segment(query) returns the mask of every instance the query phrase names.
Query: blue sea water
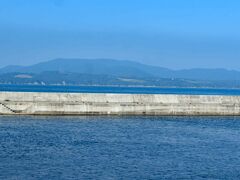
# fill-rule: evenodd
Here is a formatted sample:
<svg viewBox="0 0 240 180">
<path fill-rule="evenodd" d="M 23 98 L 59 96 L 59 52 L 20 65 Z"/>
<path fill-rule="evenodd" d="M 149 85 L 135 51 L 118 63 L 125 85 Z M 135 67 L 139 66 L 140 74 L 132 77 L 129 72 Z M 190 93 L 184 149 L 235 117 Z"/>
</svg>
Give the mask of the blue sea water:
<svg viewBox="0 0 240 180">
<path fill-rule="evenodd" d="M 132 116 L 82 116 L 78 117 L 64 116 L 59 117 L 29 116 L 0 116 L 0 179 L 95 179 L 240 179 L 240 117 L 190 117 Z"/>
<path fill-rule="evenodd" d="M 0 91 L 11 91 L 16 92 L 14 91 L 31 92 L 61 92 L 82 93 L 126 93 L 139 94 L 137 93 L 144 94 L 181 94 L 202 95 L 240 95 L 240 89 L 225 89 L 203 88 L 168 88 L 146 87 L 120 87 L 98 86 L 51 86 L 29 85 L 0 85 Z"/>
</svg>

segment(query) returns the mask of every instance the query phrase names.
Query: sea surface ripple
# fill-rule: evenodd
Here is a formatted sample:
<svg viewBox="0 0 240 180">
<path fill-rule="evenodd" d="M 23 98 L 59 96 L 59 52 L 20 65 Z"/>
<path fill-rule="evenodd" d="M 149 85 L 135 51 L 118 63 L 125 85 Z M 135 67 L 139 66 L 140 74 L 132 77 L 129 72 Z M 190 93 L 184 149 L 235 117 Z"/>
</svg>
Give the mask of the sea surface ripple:
<svg viewBox="0 0 240 180">
<path fill-rule="evenodd" d="M 10 116 L 0 116 L 0 179 L 240 179 L 240 117 L 171 117 L 137 116 L 84 116 L 78 117 L 64 116 L 60 117 Z"/>
</svg>

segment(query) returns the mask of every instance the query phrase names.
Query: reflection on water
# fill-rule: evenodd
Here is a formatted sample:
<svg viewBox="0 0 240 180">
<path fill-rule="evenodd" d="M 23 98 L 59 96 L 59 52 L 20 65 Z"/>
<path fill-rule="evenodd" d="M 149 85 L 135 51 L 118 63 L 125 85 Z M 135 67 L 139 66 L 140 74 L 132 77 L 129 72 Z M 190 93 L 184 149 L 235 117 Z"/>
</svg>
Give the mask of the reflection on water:
<svg viewBox="0 0 240 180">
<path fill-rule="evenodd" d="M 0 119 L 0 179 L 158 179 L 162 178 L 171 179 L 202 179 L 206 178 L 213 179 L 240 179 L 240 117 L 147 117 L 133 116 L 113 117 L 109 116 L 69 117 L 34 117 L 28 116 L 12 117 L 2 116 Z"/>
</svg>

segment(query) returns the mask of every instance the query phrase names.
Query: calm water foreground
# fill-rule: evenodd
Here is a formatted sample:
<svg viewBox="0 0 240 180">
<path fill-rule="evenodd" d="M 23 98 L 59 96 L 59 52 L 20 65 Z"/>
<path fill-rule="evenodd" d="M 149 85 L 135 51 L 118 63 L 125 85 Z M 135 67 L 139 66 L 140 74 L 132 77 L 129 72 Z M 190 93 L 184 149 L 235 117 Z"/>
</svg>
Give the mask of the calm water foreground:
<svg viewBox="0 0 240 180">
<path fill-rule="evenodd" d="M 69 117 L 44 117 L 22 116 L 18 117 L 10 116 L 0 116 L 0 179 L 165 179 L 240 179 L 240 117 L 147 117 L 133 116 L 113 117 L 109 116 Z"/>
</svg>

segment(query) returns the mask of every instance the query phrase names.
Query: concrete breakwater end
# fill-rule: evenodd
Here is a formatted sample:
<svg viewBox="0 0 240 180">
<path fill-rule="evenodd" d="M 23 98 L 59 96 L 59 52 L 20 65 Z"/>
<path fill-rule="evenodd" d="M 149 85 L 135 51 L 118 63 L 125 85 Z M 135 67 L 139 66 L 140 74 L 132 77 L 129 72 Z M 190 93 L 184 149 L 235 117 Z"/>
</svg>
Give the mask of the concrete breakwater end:
<svg viewBox="0 0 240 180">
<path fill-rule="evenodd" d="M 5 115 L 80 115 L 240 115 L 240 96 L 195 95 L 170 95 L 148 94 L 120 94 L 98 93 L 40 93 L 18 92 L 0 92 L 0 114 Z"/>
</svg>

